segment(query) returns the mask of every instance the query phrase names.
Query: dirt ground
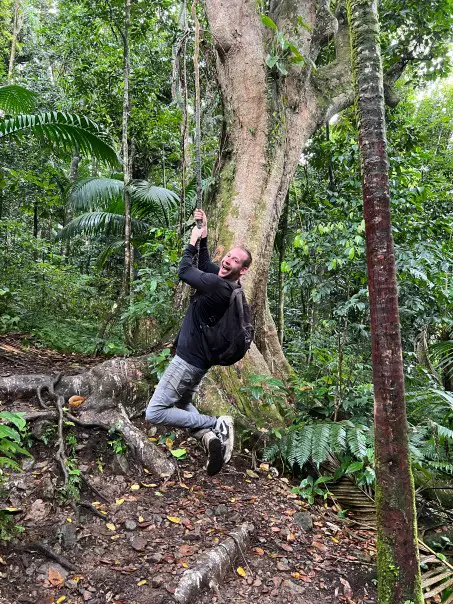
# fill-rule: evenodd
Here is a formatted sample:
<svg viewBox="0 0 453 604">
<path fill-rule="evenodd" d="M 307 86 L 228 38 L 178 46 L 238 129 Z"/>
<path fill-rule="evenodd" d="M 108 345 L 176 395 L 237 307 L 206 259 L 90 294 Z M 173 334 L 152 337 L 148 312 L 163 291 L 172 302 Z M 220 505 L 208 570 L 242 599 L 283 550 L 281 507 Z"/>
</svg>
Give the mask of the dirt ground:
<svg viewBox="0 0 453 604">
<path fill-rule="evenodd" d="M 23 459 L 23 472 L 10 474 L 9 488 L 1 494 L 1 506 L 18 508 L 14 521 L 25 529 L 19 537 L 0 547 L 0 604 L 77 604 L 87 602 L 91 604 L 169 604 L 182 573 L 195 565 L 199 556 L 225 539 L 231 530 L 246 521 L 255 526 L 249 548 L 230 570 L 222 585 L 200 594 L 197 603 L 298 603 L 347 602 L 353 604 L 376 602 L 374 534 L 341 519 L 330 505 L 309 505 L 291 492 L 292 484 L 273 469 L 252 460 L 246 451 L 238 452 L 218 476 L 209 478 L 204 471 L 205 456 L 197 442 L 178 432 L 172 449 L 185 448 L 188 456 L 179 462 L 177 475 L 162 481 L 135 467 L 133 460 L 115 454 L 108 442 L 113 437 L 101 431 L 70 427 L 78 467 L 89 483 L 82 482 L 80 503 L 74 510 L 61 492 L 62 478 L 53 456 L 55 452 L 51 428 L 47 430 L 46 445 L 33 439 L 33 459 Z M 28 357 L 19 340 L 0 340 L 0 374 L 79 371 L 83 367 L 99 361 L 32 348 Z M 72 571 L 57 563 L 51 555 L 62 557 L 73 565 Z M 140 419 L 137 424 L 146 431 L 150 428 Z M 47 545 L 51 552 L 45 553 L 37 543 Z M 160 445 L 170 455 L 167 444 Z M 2 406 L 12 411 L 13 405 Z"/>
</svg>

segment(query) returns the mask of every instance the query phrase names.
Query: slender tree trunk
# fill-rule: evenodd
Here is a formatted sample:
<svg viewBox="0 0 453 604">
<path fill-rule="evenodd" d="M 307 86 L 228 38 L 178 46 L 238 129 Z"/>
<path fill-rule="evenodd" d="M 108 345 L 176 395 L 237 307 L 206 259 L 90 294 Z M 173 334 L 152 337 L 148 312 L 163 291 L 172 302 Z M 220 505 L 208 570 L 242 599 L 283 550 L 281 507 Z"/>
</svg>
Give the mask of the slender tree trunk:
<svg viewBox="0 0 453 604">
<path fill-rule="evenodd" d="M 330 151 L 329 150 L 328 166 L 329 186 L 331 191 L 335 191 L 336 189 L 335 180 L 331 155 Z M 330 142 L 330 128 L 329 123 L 327 120 L 325 126 L 326 137 L 326 141 Z"/>
<path fill-rule="evenodd" d="M 277 316 L 277 324 L 278 338 L 281 345 L 283 345 L 284 333 L 284 312 L 285 296 L 284 292 L 285 274 L 282 270 L 282 264 L 284 259 L 288 226 L 289 192 L 288 192 L 286 199 L 284 210 L 280 222 L 279 260 L 278 271 L 278 293 Z"/>
<path fill-rule="evenodd" d="M 379 29 L 376 0 L 348 0 L 347 4 L 351 31 L 353 68 L 359 119 L 359 144 L 362 167 L 362 179 L 371 321 L 372 351 L 375 412 L 376 497 L 378 541 L 378 599 L 381 604 L 401 604 L 411 602 L 418 604 L 423 602 L 419 567 L 414 489 L 408 445 L 404 382 L 398 304 L 395 260 L 390 215 L 390 203 L 386 146 L 383 80 L 379 41 Z"/>
<path fill-rule="evenodd" d="M 125 0 L 125 18 L 124 29 L 122 33 L 123 42 L 124 72 L 123 112 L 122 121 L 122 146 L 124 185 L 125 225 L 125 248 L 123 280 L 123 292 L 126 297 L 130 295 L 131 274 L 132 266 L 131 243 L 131 198 L 130 191 L 128 186 L 131 179 L 128 136 L 128 121 L 130 110 L 130 97 L 129 93 L 130 71 L 129 35 L 130 21 L 131 0 Z"/>
<path fill-rule="evenodd" d="M 80 157 L 78 154 L 73 156 L 71 160 L 70 173 L 69 178 L 72 185 L 75 182 L 78 176 L 78 170 L 80 161 Z M 63 227 L 67 225 L 71 221 L 72 217 L 72 210 L 70 205 L 67 200 L 64 211 L 63 220 Z M 70 254 L 70 239 L 68 239 L 65 244 L 62 244 L 61 254 L 68 258 Z"/>
<path fill-rule="evenodd" d="M 9 62 L 8 73 L 8 83 L 11 83 L 13 80 L 13 75 L 15 63 L 16 50 L 18 37 L 22 26 L 20 15 L 20 0 L 15 0 L 14 5 L 12 36 L 10 56 Z"/>
</svg>

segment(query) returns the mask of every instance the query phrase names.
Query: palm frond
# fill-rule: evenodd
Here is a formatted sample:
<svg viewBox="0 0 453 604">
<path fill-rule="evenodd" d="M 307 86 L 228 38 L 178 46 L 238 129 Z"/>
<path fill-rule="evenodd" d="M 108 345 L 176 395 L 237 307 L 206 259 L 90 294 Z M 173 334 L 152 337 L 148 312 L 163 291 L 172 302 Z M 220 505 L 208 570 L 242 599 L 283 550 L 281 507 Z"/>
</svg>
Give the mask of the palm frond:
<svg viewBox="0 0 453 604">
<path fill-rule="evenodd" d="M 82 214 L 71 221 L 57 234 L 56 238 L 66 240 L 78 235 L 98 235 L 102 233 L 107 236 L 113 236 L 120 237 L 124 236 L 125 216 L 114 213 L 96 211 Z M 148 230 L 149 226 L 142 221 L 136 220 L 132 220 L 132 230 L 135 235 L 143 234 Z"/>
<path fill-rule="evenodd" d="M 18 85 L 12 84 L 13 85 L 0 86 L 0 109 L 4 111 L 7 114 L 29 113 L 35 109 L 38 97 L 36 93 Z"/>
<path fill-rule="evenodd" d="M 102 268 L 109 257 L 113 254 L 119 250 L 124 250 L 124 239 L 117 239 L 105 247 L 102 251 L 98 257 L 96 261 L 96 265 L 98 268 Z"/>
<path fill-rule="evenodd" d="M 113 167 L 118 166 L 119 161 L 115 151 L 107 141 L 106 137 L 97 124 L 87 117 L 60 112 L 48 112 L 43 114 L 28 115 L 22 114 L 0 121 L 0 142 L 30 133 L 51 146 L 57 151 L 73 152 L 82 153 L 96 158 L 107 163 Z"/>
<path fill-rule="evenodd" d="M 173 192 L 165 188 L 155 186 L 144 180 L 135 180 L 130 183 L 129 187 L 131 191 L 132 201 L 132 210 L 137 217 L 148 218 L 154 215 L 155 216 L 165 220 L 167 226 L 169 226 L 169 215 L 171 211 L 176 208 L 179 197 Z"/>
<path fill-rule="evenodd" d="M 113 178 L 107 178 L 91 177 L 78 180 L 73 184 L 70 191 L 69 202 L 73 209 L 78 210 L 91 210 L 108 207 L 110 203 L 122 198 L 124 187 L 123 181 Z"/>
</svg>

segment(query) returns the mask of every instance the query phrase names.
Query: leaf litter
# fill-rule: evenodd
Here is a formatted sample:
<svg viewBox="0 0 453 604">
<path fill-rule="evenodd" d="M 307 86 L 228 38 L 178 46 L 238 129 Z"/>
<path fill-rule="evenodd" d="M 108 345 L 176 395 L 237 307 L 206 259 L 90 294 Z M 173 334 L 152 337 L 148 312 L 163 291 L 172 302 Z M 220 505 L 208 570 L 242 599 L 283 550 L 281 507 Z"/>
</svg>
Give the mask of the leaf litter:
<svg viewBox="0 0 453 604">
<path fill-rule="evenodd" d="M 236 561 L 235 572 L 230 572 L 220 588 L 223 600 L 239 604 L 285 602 L 305 603 L 336 602 L 355 604 L 376 602 L 375 580 L 375 545 L 373 532 L 358 529 L 339 518 L 329 506 L 310 505 L 293 496 L 291 480 L 277 476 L 267 464 L 252 468 L 251 460 L 239 455 L 215 477 L 207 477 L 203 467 L 206 458 L 194 440 L 184 440 L 187 456 L 178 461 L 179 471 L 176 476 L 160 479 L 135 469 L 126 476 L 112 474 L 108 456 L 113 454 L 107 449 L 99 450 L 102 438 L 92 430 L 80 453 L 79 463 L 86 464 L 88 478 L 110 503 L 95 501 L 92 506 L 108 513 L 109 523 L 81 507 L 78 524 L 70 506 L 46 500 L 40 491 L 44 477 L 56 475 L 49 451 L 43 447 L 35 452 L 35 469 L 41 462 L 46 471 L 22 473 L 27 489 L 10 491 L 11 504 L 23 510 L 16 523 L 25 525 L 24 542 L 42 541 L 77 567 L 77 571 L 64 578 L 50 573 L 52 566 L 40 553 L 22 553 L 11 544 L 0 548 L 2 577 L 7 579 L 0 591 L 6 602 L 30 603 L 41 602 L 67 602 L 72 604 L 133 603 L 165 604 L 175 601 L 172 597 L 182 573 L 194 566 L 201 555 L 226 539 L 229 533 L 243 522 L 251 522 L 255 527 L 250 548 Z M 77 528 L 74 544 L 66 543 L 62 527 L 70 515 Z M 311 513 L 314 529 L 306 532 L 297 521 L 297 513 Z M 196 604 L 220 602 L 214 591 L 200 594 Z M 103 472 L 99 472 L 97 461 L 103 455 Z M 45 561 L 48 571 L 44 577 L 39 571 Z M 17 600 L 17 593 L 27 594 Z M 90 493 L 82 493 L 85 500 Z"/>
</svg>

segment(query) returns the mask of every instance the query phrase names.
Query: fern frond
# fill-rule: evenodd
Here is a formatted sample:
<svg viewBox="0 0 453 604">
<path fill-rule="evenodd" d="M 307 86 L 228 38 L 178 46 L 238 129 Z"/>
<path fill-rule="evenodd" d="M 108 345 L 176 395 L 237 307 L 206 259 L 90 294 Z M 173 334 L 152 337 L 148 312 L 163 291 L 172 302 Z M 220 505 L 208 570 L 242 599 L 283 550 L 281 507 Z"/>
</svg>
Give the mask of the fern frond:
<svg viewBox="0 0 453 604">
<path fill-rule="evenodd" d="M 356 458 L 361 459 L 365 457 L 367 450 L 366 437 L 365 437 L 363 428 L 359 427 L 349 428 L 347 431 L 347 443 L 349 448 L 351 452 Z"/>
<path fill-rule="evenodd" d="M 316 424 L 313 426 L 311 458 L 314 464 L 318 467 L 322 462 L 326 460 L 330 452 L 331 430 L 332 424 Z"/>
</svg>

